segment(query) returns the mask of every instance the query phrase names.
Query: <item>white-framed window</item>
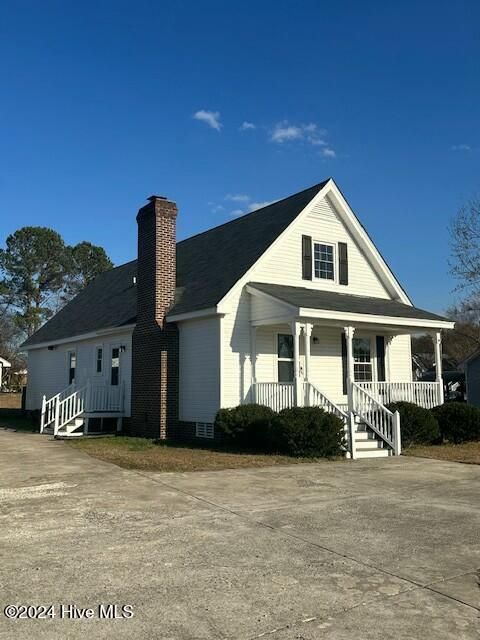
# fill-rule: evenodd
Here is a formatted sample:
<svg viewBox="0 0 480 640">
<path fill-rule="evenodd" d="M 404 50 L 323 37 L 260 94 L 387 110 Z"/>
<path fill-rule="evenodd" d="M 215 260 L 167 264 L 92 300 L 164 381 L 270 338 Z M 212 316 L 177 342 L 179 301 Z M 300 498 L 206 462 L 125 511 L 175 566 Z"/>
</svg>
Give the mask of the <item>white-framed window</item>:
<svg viewBox="0 0 480 640">
<path fill-rule="evenodd" d="M 355 381 L 362 382 L 373 381 L 372 356 L 371 339 L 366 337 L 358 337 L 353 339 L 354 377 Z"/>
<path fill-rule="evenodd" d="M 293 340 L 293 336 L 290 334 L 277 334 L 277 370 L 278 382 L 283 383 L 289 383 L 294 381 L 294 363 Z"/>
<path fill-rule="evenodd" d="M 77 351 L 71 350 L 67 352 L 67 364 L 68 380 L 68 384 L 71 385 L 75 381 L 76 371 L 76 359 L 77 361 L 76 352 Z"/>
<path fill-rule="evenodd" d="M 313 267 L 314 277 L 318 279 L 335 280 L 335 248 L 333 244 L 317 242 L 313 241 Z"/>
<path fill-rule="evenodd" d="M 97 345 L 95 348 L 95 355 L 94 370 L 96 375 L 101 375 L 103 372 L 103 366 L 104 350 L 103 345 Z"/>
<path fill-rule="evenodd" d="M 214 439 L 214 425 L 211 423 L 200 422 L 196 422 L 196 434 L 195 432 L 196 437 Z"/>
</svg>

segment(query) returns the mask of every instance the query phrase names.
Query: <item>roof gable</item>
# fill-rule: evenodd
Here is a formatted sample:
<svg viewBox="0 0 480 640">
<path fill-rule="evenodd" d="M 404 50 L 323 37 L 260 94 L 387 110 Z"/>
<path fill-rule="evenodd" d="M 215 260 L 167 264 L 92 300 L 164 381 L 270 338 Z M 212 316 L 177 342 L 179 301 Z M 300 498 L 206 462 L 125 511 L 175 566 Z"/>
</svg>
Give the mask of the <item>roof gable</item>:
<svg viewBox="0 0 480 640">
<path fill-rule="evenodd" d="M 259 259 L 239 280 L 219 304 L 219 311 L 228 311 L 230 301 L 249 281 L 266 282 L 311 288 L 317 290 L 333 288 L 358 295 L 370 295 L 398 300 L 407 305 L 413 304 L 365 229 L 343 196 L 333 179 L 329 179 L 304 208 L 266 249 Z M 300 236 L 305 234 L 317 241 L 324 240 L 328 243 L 336 243 L 341 240 L 349 243 L 349 260 L 354 257 L 365 262 L 359 273 L 362 277 L 357 277 L 356 288 L 352 278 L 345 290 L 335 282 L 303 280 L 301 272 L 301 263 L 297 258 L 296 246 L 300 247 Z M 320 215 L 323 219 L 323 227 L 330 226 L 325 218 L 326 204 L 350 240 L 336 235 L 340 231 L 331 229 L 327 237 L 323 234 L 316 235 L 313 220 Z M 373 277 L 364 281 L 365 273 L 364 269 L 367 263 Z M 352 244 L 354 244 L 356 256 L 352 255 Z"/>
</svg>

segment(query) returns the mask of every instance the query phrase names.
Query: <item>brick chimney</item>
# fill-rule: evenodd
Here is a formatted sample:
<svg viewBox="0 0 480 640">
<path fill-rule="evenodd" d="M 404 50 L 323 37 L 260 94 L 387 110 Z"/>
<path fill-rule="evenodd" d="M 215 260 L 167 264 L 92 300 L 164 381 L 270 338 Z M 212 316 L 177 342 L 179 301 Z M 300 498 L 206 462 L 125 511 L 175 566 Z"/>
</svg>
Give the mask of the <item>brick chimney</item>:
<svg viewBox="0 0 480 640">
<path fill-rule="evenodd" d="M 176 223 L 177 209 L 176 204 L 161 196 L 151 196 L 147 205 L 140 209 L 137 216 L 138 230 L 137 297 L 137 319 L 132 340 L 132 412 L 131 431 L 132 435 L 163 439 L 170 436 L 178 422 L 178 334 L 176 325 L 166 322 L 165 318 L 174 301 L 176 282 Z"/>
</svg>

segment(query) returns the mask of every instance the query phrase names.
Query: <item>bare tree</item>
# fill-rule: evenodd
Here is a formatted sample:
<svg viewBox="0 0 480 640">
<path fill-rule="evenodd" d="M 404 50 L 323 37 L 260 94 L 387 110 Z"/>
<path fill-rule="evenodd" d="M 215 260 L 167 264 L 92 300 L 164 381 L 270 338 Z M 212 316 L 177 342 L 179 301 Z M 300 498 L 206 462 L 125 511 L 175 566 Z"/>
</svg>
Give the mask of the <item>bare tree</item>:
<svg viewBox="0 0 480 640">
<path fill-rule="evenodd" d="M 480 294 L 480 198 L 474 198 L 460 209 L 450 226 L 452 254 L 450 264 L 451 272 L 459 282 L 459 289 L 469 290 L 473 294 Z"/>
</svg>

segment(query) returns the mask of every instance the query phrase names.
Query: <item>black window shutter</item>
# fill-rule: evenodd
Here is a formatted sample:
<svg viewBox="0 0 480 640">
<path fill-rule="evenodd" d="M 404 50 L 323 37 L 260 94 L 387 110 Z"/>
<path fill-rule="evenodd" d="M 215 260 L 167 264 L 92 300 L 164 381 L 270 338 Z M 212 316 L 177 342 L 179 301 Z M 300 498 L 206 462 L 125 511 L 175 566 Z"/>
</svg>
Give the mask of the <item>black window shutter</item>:
<svg viewBox="0 0 480 640">
<path fill-rule="evenodd" d="M 348 256 L 347 243 L 338 243 L 339 263 L 339 284 L 344 285 L 348 285 Z"/>
<path fill-rule="evenodd" d="M 341 342 L 342 364 L 343 395 L 347 395 L 347 352 L 346 337 L 343 332 L 341 335 Z"/>
<path fill-rule="evenodd" d="M 302 237 L 302 279 L 308 280 L 312 280 L 312 237 L 304 235 Z"/>
<path fill-rule="evenodd" d="M 385 340 L 384 336 L 376 336 L 376 344 L 377 366 L 377 377 L 379 382 L 385 381 Z"/>
</svg>

